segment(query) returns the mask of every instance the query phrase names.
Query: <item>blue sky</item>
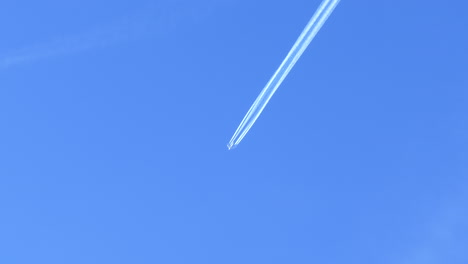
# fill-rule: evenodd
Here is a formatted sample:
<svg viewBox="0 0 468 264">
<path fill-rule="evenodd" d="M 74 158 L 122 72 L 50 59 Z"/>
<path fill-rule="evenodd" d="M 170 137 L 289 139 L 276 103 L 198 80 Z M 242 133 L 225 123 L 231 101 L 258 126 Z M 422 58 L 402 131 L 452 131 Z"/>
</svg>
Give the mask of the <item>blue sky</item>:
<svg viewBox="0 0 468 264">
<path fill-rule="evenodd" d="M 0 263 L 322 263 L 381 263 L 385 264 L 468 263 L 468 227 L 468 73 L 467 1 L 342 1 L 276 93 L 253 128 L 236 150 L 227 151 L 226 144 L 251 104 L 280 63 L 320 3 L 316 0 L 266 1 L 221 0 L 109 1 L 5 0 L 0 5 L 0 145 Z"/>
</svg>

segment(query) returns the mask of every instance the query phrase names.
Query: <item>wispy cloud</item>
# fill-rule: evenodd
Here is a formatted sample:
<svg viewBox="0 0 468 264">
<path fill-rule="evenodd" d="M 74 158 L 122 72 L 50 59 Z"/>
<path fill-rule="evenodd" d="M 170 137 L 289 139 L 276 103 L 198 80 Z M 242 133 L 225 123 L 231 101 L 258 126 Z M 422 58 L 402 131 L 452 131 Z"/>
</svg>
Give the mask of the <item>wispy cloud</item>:
<svg viewBox="0 0 468 264">
<path fill-rule="evenodd" d="M 447 263 L 454 264 L 463 264 L 468 263 L 468 238 L 466 235 L 468 232 L 468 193 L 464 187 L 463 192 L 446 204 L 445 208 L 440 211 L 434 218 L 428 229 L 426 234 L 414 249 L 410 250 L 406 257 L 405 256 L 402 261 L 396 262 L 402 264 L 443 264 Z M 468 187 L 466 183 L 464 186 Z"/>
<path fill-rule="evenodd" d="M 103 47 L 121 38 L 113 32 L 104 29 L 100 31 L 88 32 L 82 34 L 60 37 L 44 43 L 40 43 L 15 50 L 8 53 L 7 55 L 0 59 L 0 69 L 5 69 L 25 63 L 32 62 L 44 59 L 77 52 L 99 47 Z"/>
<path fill-rule="evenodd" d="M 0 57 L 0 69 L 5 69 L 27 63 L 30 63 L 41 60 L 73 53 L 80 52 L 96 48 L 101 48 L 124 41 L 145 35 L 152 31 L 156 31 L 160 29 L 161 16 L 151 16 L 147 12 L 146 14 L 140 13 L 119 20 L 109 25 L 99 26 L 80 33 L 66 34 L 41 43 L 33 43 L 17 49 L 7 52 Z"/>
<path fill-rule="evenodd" d="M 191 5 L 185 4 L 180 1 L 162 1 L 156 5 L 146 7 L 137 12 L 106 25 L 97 26 L 84 32 L 65 34 L 43 42 L 33 42 L 14 50 L 6 51 L 0 51 L 0 70 L 4 70 L 16 66 L 24 64 L 89 50 L 99 48 L 103 48 L 126 41 L 138 39 L 157 34 L 162 34 L 172 29 L 179 23 L 178 20 L 198 20 L 198 13 L 206 13 L 206 7 L 219 6 L 220 3 L 214 4 L 211 1 L 203 2 L 205 4 Z M 224 0 L 224 4 L 229 3 L 229 0 Z"/>
</svg>

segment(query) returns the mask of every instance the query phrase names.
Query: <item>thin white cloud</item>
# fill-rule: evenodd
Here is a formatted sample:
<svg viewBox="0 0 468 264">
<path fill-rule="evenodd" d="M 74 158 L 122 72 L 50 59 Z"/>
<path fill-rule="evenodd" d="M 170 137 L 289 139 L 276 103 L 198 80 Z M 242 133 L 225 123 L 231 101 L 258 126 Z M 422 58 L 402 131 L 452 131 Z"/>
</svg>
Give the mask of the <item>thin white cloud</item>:
<svg viewBox="0 0 468 264">
<path fill-rule="evenodd" d="M 19 65 L 74 53 L 81 52 L 97 48 L 104 48 L 121 42 L 164 33 L 177 27 L 178 20 L 194 19 L 193 12 L 198 13 L 197 10 L 205 10 L 207 6 L 211 7 L 215 6 L 219 7 L 220 3 L 214 4 L 209 1 L 202 4 L 195 5 L 178 1 L 171 1 L 165 2 L 163 1 L 154 6 L 148 6 L 137 12 L 119 20 L 107 26 L 101 26 L 84 32 L 64 35 L 51 40 L 40 43 L 32 43 L 18 49 L 5 52 L 0 50 L 0 70 L 4 70 Z"/>
<path fill-rule="evenodd" d="M 433 222 L 429 226 L 426 236 L 421 238 L 418 245 L 399 263 L 404 264 L 463 264 L 468 263 L 468 238 L 466 235 L 468 232 L 468 192 L 465 188 L 459 196 L 453 197 L 451 201 L 447 203 L 445 208 L 440 211 L 434 218 Z M 465 183 L 464 187 L 468 187 Z"/>
<path fill-rule="evenodd" d="M 48 42 L 34 45 L 16 50 L 11 52 L 0 60 L 0 69 L 5 69 L 25 63 L 32 62 L 44 59 L 77 52 L 86 50 L 97 47 L 104 46 L 116 39 L 109 36 L 105 36 L 106 31 L 102 31 L 104 32 L 89 33 L 78 35 L 60 37 Z"/>
<path fill-rule="evenodd" d="M 5 69 L 25 63 L 30 63 L 41 60 L 68 54 L 85 51 L 95 48 L 101 48 L 146 34 L 151 30 L 154 31 L 158 30 L 157 22 L 161 19 L 156 16 L 152 17 L 147 14 L 139 14 L 129 18 L 123 19 L 109 26 L 102 26 L 80 33 L 61 36 L 42 43 L 36 43 L 11 51 L 0 57 L 0 69 Z"/>
</svg>

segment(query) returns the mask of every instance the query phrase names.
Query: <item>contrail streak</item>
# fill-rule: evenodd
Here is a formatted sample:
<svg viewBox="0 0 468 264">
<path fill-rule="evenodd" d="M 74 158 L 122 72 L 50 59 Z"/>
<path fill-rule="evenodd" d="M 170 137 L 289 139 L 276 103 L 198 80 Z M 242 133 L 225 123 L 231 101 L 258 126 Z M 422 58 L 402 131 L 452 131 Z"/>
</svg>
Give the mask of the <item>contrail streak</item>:
<svg viewBox="0 0 468 264">
<path fill-rule="evenodd" d="M 292 68 L 325 22 L 334 9 L 341 0 L 323 0 L 315 13 L 304 29 L 291 49 L 277 70 L 263 89 L 250 108 L 232 137 L 227 146 L 230 149 L 235 148 L 241 141 L 253 125 L 273 95 Z"/>
</svg>

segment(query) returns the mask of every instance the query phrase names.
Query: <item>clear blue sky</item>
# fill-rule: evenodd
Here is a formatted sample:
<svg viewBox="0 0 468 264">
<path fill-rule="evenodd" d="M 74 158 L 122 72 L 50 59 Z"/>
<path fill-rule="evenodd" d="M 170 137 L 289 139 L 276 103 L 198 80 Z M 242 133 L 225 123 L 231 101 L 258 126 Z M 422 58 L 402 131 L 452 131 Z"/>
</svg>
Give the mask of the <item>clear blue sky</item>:
<svg viewBox="0 0 468 264">
<path fill-rule="evenodd" d="M 89 0 L 2 0 L 0 10 L 0 263 L 11 264 L 193 263 L 208 264 L 249 263 L 467 264 L 468 256 L 468 2 L 427 0 L 359 1 L 342 0 L 238 148 L 228 152 L 226 144 L 249 107 L 282 60 L 314 12 L 321 0 L 256 1 L 234 0 L 93 1 Z"/>
</svg>

